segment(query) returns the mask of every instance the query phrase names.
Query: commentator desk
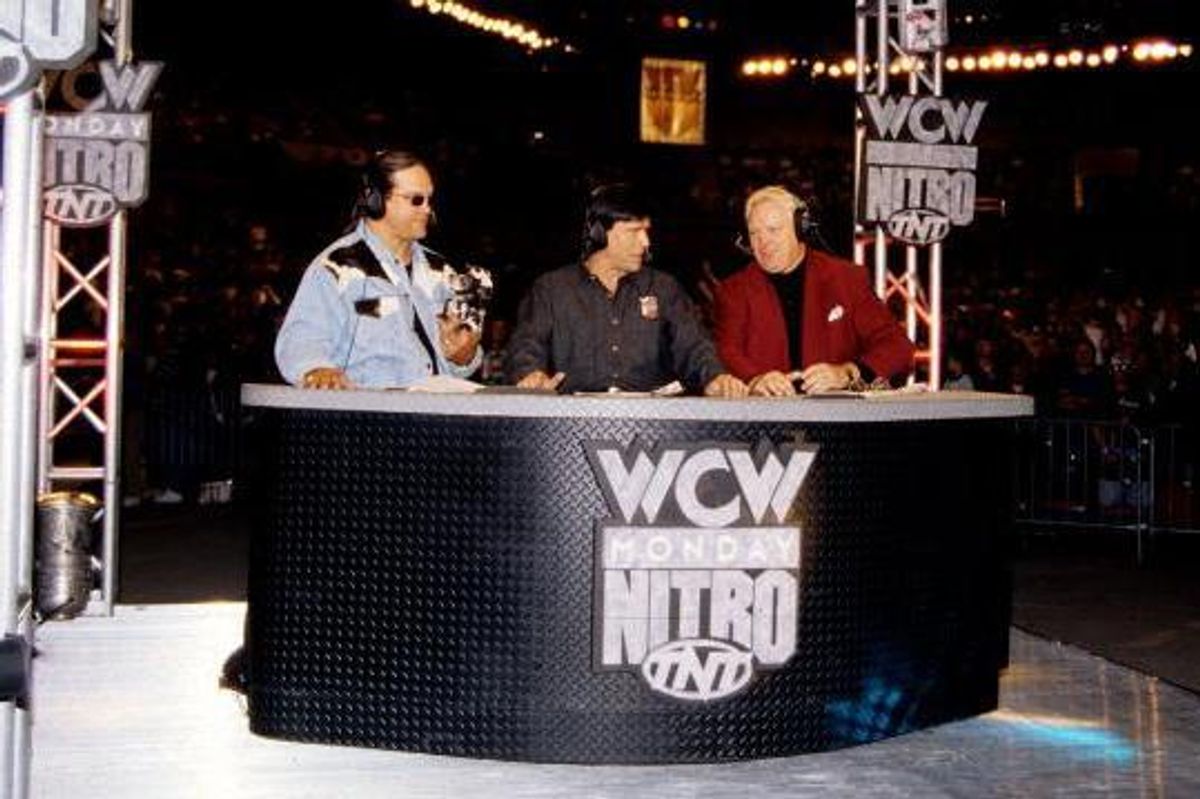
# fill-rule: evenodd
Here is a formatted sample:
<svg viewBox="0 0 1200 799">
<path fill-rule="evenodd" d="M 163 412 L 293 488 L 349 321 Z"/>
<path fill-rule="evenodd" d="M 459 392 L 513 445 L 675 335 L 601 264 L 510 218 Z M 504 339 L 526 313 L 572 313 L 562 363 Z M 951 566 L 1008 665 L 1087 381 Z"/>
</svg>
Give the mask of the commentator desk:
<svg viewBox="0 0 1200 799">
<path fill-rule="evenodd" d="M 996 706 L 999 672 L 1006 664 L 1010 601 L 1009 541 L 1016 420 L 1033 412 L 1028 397 L 962 393 L 873 395 L 868 397 L 726 400 L 511 394 L 440 395 L 397 392 L 315 392 L 277 386 L 245 386 L 242 403 L 260 419 L 258 508 L 252 545 L 248 599 L 249 714 L 254 732 L 281 738 L 501 759 L 585 763 L 708 762 L 811 752 L 865 742 L 988 711 Z"/>
</svg>

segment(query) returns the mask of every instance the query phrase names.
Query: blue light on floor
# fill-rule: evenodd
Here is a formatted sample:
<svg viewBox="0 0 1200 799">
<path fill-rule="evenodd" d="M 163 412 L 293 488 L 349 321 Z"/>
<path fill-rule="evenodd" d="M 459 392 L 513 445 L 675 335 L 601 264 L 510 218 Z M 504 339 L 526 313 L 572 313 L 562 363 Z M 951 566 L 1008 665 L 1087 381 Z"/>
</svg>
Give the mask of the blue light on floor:
<svg viewBox="0 0 1200 799">
<path fill-rule="evenodd" d="M 1119 766 L 1129 766 L 1135 762 L 1138 750 L 1124 735 L 1091 722 L 1081 722 L 1066 718 L 1050 718 L 1026 717 L 1015 714 L 994 714 L 984 717 L 985 721 L 1003 725 L 1005 729 L 1003 734 L 1018 746 L 1026 743 L 1053 746 L 1057 755 L 1084 762 L 1103 762 Z"/>
</svg>

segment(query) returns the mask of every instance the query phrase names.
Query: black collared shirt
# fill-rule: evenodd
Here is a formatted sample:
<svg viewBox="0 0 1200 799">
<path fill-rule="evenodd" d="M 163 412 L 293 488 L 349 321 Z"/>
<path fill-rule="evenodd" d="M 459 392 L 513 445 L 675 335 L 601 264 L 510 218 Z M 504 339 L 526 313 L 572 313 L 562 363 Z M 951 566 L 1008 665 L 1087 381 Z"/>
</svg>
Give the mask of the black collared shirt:
<svg viewBox="0 0 1200 799">
<path fill-rule="evenodd" d="M 515 330 L 509 346 L 506 368 L 508 379 L 514 383 L 534 370 L 567 374 L 560 391 L 653 390 L 677 379 L 696 392 L 724 370 L 693 306 L 676 280 L 665 273 L 646 267 L 619 280 L 615 296 L 610 297 L 604 286 L 579 263 L 549 272 L 536 280 L 521 304 Z"/>
</svg>

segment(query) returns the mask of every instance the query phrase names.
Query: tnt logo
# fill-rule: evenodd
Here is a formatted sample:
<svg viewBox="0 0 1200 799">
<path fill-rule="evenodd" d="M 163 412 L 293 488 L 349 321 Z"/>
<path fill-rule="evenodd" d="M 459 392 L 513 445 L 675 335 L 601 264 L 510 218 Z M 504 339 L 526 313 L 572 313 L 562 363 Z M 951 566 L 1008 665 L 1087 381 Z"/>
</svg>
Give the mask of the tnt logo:
<svg viewBox="0 0 1200 799">
<path fill-rule="evenodd" d="M 949 234 L 951 222 L 948 216 L 934 211 L 919 209 L 906 209 L 893 214 L 888 221 L 888 229 L 891 237 L 906 243 L 920 246 L 934 243 L 943 240 Z"/>
<path fill-rule="evenodd" d="M 801 531 L 792 518 L 792 507 L 816 455 L 816 446 L 783 447 L 776 451 L 765 442 L 753 454 L 747 445 L 668 445 L 652 451 L 637 444 L 625 451 L 605 442 L 589 443 L 588 457 L 613 516 L 597 522 L 595 578 L 597 626 L 594 632 L 594 659 L 598 669 L 638 671 L 652 690 L 682 700 L 707 701 L 730 696 L 746 688 L 757 668 L 781 667 L 795 652 Z"/>
<path fill-rule="evenodd" d="M 753 674 L 753 655 L 727 642 L 705 639 L 669 642 L 650 653 L 643 662 L 641 670 L 643 677 L 653 690 L 678 698 L 706 700 L 736 693 L 748 684 Z"/>
<path fill-rule="evenodd" d="M 45 213 L 52 220 L 61 221 L 81 219 L 102 221 L 111 218 L 118 208 L 116 198 L 109 192 L 101 188 L 80 184 L 59 186 L 48 190 L 44 193 Z"/>
</svg>

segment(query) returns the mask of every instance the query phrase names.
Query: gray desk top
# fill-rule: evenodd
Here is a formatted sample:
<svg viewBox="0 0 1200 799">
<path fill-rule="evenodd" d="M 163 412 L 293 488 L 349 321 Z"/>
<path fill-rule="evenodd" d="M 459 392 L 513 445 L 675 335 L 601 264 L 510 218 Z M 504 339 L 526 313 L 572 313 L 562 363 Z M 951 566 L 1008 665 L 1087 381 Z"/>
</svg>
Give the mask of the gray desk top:
<svg viewBox="0 0 1200 799">
<path fill-rule="evenodd" d="M 511 391 L 502 393 L 448 394 L 377 390 L 325 391 L 299 389 L 290 386 L 246 384 L 242 389 L 243 405 L 275 408 L 478 417 L 541 418 L 637 418 L 666 420 L 802 422 L 877 422 L 1024 417 L 1033 415 L 1033 400 L 1027 396 L 970 392 L 881 392 L 858 396 L 727 399 L 705 398 L 666 398 L 613 395 L 566 396 Z"/>
</svg>

